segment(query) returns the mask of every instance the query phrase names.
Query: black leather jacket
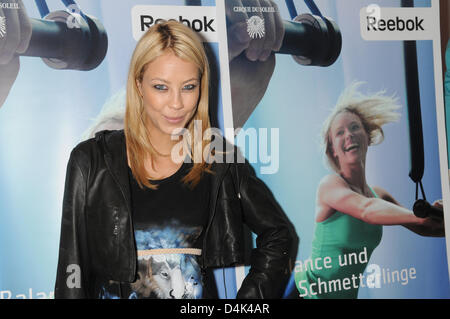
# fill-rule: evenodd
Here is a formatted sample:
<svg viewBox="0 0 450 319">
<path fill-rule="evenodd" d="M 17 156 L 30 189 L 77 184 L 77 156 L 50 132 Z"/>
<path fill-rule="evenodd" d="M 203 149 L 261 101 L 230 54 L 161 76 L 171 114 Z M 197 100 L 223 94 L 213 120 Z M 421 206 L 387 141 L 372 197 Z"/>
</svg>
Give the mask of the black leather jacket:
<svg viewBox="0 0 450 319">
<path fill-rule="evenodd" d="M 137 257 L 132 219 L 124 131 L 102 131 L 94 138 L 81 143 L 73 150 L 68 163 L 64 195 L 60 247 L 55 292 L 55 298 L 95 298 L 100 295 L 92 283 L 99 279 L 120 282 L 135 282 Z M 224 267 L 244 263 L 244 222 L 257 236 L 257 247 L 251 251 L 251 268 L 238 293 L 237 298 L 281 298 L 289 278 L 298 246 L 298 238 L 292 225 L 264 183 L 257 178 L 248 164 L 223 164 L 214 163 L 213 168 L 214 174 L 212 180 L 209 224 L 206 229 L 200 263 L 203 270 L 209 267 Z"/>
</svg>

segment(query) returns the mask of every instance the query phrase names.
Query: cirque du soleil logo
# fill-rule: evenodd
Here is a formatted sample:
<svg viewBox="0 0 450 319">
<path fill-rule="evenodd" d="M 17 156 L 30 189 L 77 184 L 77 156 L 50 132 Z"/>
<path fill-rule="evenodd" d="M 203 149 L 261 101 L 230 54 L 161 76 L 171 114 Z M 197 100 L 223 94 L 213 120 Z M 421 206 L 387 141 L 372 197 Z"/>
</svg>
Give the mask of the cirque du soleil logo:
<svg viewBox="0 0 450 319">
<path fill-rule="evenodd" d="M 252 39 L 265 37 L 264 36 L 265 34 L 265 30 L 264 19 L 258 16 L 253 16 L 248 19 L 247 20 L 247 31 L 249 35 Z"/>
<path fill-rule="evenodd" d="M 0 16 L 0 38 L 4 38 L 5 37 L 7 33 L 6 22 L 6 17 L 2 16 Z M 7 3 L 0 2 L 0 10 L 2 9 L 4 10 L 9 9 L 13 9 L 17 10 L 20 9 L 19 4 L 17 3 L 11 3 L 7 2 Z"/>
<path fill-rule="evenodd" d="M 275 7 L 260 7 L 240 6 L 236 6 L 232 8 L 234 13 L 242 13 L 246 14 L 251 15 L 246 21 L 247 27 L 247 32 L 251 39 L 260 39 L 264 37 L 266 32 L 265 27 L 265 21 L 261 14 L 266 13 L 275 13 Z"/>
</svg>

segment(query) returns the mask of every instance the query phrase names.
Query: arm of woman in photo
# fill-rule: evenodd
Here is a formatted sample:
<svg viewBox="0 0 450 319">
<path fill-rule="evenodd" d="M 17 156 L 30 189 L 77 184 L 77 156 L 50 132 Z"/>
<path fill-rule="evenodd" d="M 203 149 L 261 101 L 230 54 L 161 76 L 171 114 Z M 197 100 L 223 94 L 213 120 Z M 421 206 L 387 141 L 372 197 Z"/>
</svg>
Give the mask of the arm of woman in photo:
<svg viewBox="0 0 450 319">
<path fill-rule="evenodd" d="M 369 197 L 364 196 L 352 190 L 346 181 L 341 177 L 337 175 L 328 175 L 320 183 L 318 191 L 318 203 L 321 206 L 347 214 L 370 224 L 387 225 L 420 224 L 422 220 L 418 218 L 410 211 L 400 206 L 396 205 L 381 198 Z"/>
<path fill-rule="evenodd" d="M 55 286 L 55 299 L 73 299 L 88 298 L 87 287 L 86 282 L 88 277 L 86 260 L 88 259 L 82 254 L 88 250 L 83 243 L 82 237 L 86 239 L 83 225 L 85 225 L 84 219 L 86 192 L 86 179 L 77 161 L 76 151 L 72 151 L 68 164 L 67 169 L 63 202 L 63 207 L 61 225 L 59 256 L 57 270 L 57 274 Z"/>
<path fill-rule="evenodd" d="M 437 220 L 431 217 L 421 218 L 424 222 L 421 224 L 404 224 L 403 226 L 408 229 L 422 236 L 441 237 L 445 235 L 445 232 L 443 220 Z M 380 187 L 374 187 L 374 190 L 380 198 L 399 206 L 403 206 L 390 194 L 385 190 Z M 436 200 L 432 205 L 438 208 L 443 209 L 442 200 Z"/>
<path fill-rule="evenodd" d="M 337 175 L 329 175 L 322 180 L 319 186 L 318 195 L 318 202 L 321 206 L 347 214 L 370 224 L 383 225 L 402 225 L 410 229 L 424 229 L 429 228 L 431 222 L 429 218 L 422 219 L 415 216 L 413 212 L 399 205 L 389 194 L 391 201 L 386 200 L 388 193 L 377 194 L 378 198 L 364 196 L 352 190 L 344 179 Z"/>
<path fill-rule="evenodd" d="M 240 184 L 241 203 L 244 221 L 257 236 L 256 241 L 256 247 L 252 250 L 250 270 L 237 294 L 237 298 L 281 298 L 288 282 L 297 253 L 299 240 L 294 227 L 285 214 L 266 185 L 256 177 L 249 164 L 241 166 L 239 174 L 242 178 Z"/>
</svg>

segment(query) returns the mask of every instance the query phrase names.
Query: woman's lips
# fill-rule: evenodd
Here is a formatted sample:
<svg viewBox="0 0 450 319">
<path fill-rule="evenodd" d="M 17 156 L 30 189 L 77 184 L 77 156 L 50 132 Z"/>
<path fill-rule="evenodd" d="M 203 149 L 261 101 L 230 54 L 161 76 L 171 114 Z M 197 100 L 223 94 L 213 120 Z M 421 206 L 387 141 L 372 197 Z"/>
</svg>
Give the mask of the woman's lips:
<svg viewBox="0 0 450 319">
<path fill-rule="evenodd" d="M 343 149 L 345 150 L 343 151 L 348 152 L 355 149 L 359 148 L 359 145 L 357 144 L 353 144 L 351 145 L 350 145 L 346 148 Z"/>
<path fill-rule="evenodd" d="M 164 116 L 164 115 L 162 116 L 166 119 L 165 120 L 172 124 L 177 124 L 183 121 L 184 117 L 185 116 L 177 117 L 172 117 Z"/>
</svg>

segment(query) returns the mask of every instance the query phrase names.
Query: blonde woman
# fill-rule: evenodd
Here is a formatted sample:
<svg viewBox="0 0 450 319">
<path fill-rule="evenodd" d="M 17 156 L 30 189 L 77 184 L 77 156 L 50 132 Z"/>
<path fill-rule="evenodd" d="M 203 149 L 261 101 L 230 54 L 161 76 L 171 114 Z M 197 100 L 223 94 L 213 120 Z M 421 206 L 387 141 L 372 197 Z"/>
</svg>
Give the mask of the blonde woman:
<svg viewBox="0 0 450 319">
<path fill-rule="evenodd" d="M 252 252 L 251 268 L 238 293 L 237 298 L 281 298 L 290 273 L 290 264 L 295 257 L 298 239 L 291 224 L 266 187 L 252 172 L 248 164 L 209 162 L 204 154 L 215 155 L 208 147 L 208 140 L 191 141 L 186 138 L 194 135 L 195 123 L 200 123 L 202 134 L 210 127 L 208 98 L 209 78 L 208 62 L 202 44 L 195 33 L 180 23 L 170 21 L 156 24 L 139 41 L 132 57 L 127 85 L 125 130 L 98 132 L 95 137 L 79 144 L 72 152 L 68 165 L 64 197 L 59 260 L 55 292 L 55 298 L 205 298 L 215 296 L 207 283 L 207 271 L 214 267 L 224 267 L 244 263 L 243 222 L 257 235 L 257 246 Z M 184 143 L 189 151 L 183 162 L 173 160 L 173 147 L 180 142 Z M 186 130 L 192 134 L 179 134 Z"/>
<path fill-rule="evenodd" d="M 366 157 L 369 146 L 381 143 L 384 137 L 382 126 L 398 119 L 399 115 L 396 111 L 399 107 L 396 100 L 381 93 L 367 96 L 357 91 L 360 84 L 354 83 L 340 97 L 335 108 L 324 123 L 322 134 L 327 162 L 334 172 L 324 177 L 320 183 L 317 192 L 315 226 L 311 259 L 320 261 L 317 267 L 300 267 L 295 275 L 295 281 L 301 296 L 305 298 L 356 298 L 361 279 L 370 256 L 381 240 L 383 225 L 401 225 L 421 235 L 428 236 L 443 236 L 443 224 L 430 218 L 418 218 L 409 210 L 403 207 L 386 191 L 378 187 L 369 187 L 366 178 Z M 338 260 L 350 255 L 361 257 L 362 262 L 353 262 L 341 267 Z M 441 204 L 436 202 L 436 207 Z"/>
</svg>

